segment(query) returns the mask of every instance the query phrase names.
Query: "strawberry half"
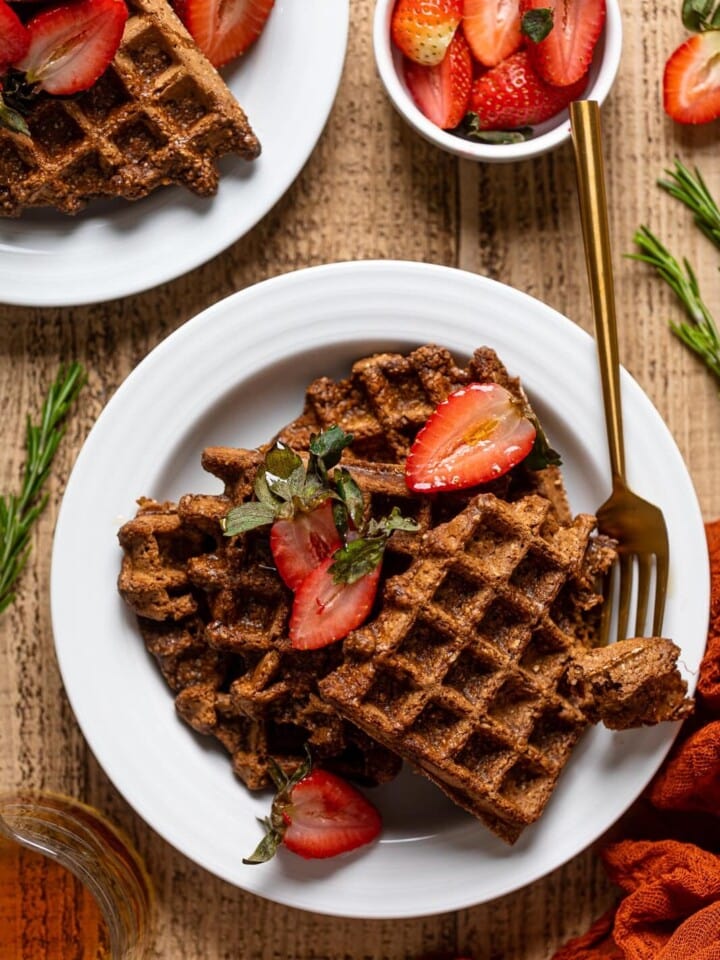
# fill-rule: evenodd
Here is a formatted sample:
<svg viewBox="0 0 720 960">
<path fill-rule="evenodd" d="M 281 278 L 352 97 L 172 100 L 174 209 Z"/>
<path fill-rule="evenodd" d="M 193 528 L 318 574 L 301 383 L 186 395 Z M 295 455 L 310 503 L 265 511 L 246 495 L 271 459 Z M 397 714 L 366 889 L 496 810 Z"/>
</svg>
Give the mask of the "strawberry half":
<svg viewBox="0 0 720 960">
<path fill-rule="evenodd" d="M 472 60 L 468 44 L 459 30 L 453 38 L 443 60 L 437 66 L 424 66 L 406 59 L 404 66 L 406 83 L 417 106 L 425 116 L 442 129 L 452 129 L 460 123 L 467 111 L 473 75 Z"/>
<path fill-rule="evenodd" d="M 70 95 L 90 88 L 107 69 L 120 44 L 128 14 L 124 0 L 80 0 L 43 10 L 27 22 L 30 41 L 27 53 L 13 65 L 25 73 L 28 82 L 49 93 L 59 95 Z"/>
<path fill-rule="evenodd" d="M 398 0 L 393 11 L 391 22 L 391 39 L 400 51 L 411 61 L 427 66 L 434 66 L 441 62 L 451 42 L 462 17 L 462 0 Z"/>
<path fill-rule="evenodd" d="M 198 46 L 215 67 L 222 66 L 244 53 L 260 35 L 274 4 L 274 0 L 174 0 L 173 4 L 175 11 Z"/>
<path fill-rule="evenodd" d="M 4 0 L 0 0 L 0 73 L 4 72 L 12 64 L 23 58 L 27 53 L 30 43 L 30 35 L 27 29 L 15 12 Z"/>
<path fill-rule="evenodd" d="M 281 843 L 290 851 L 306 859 L 329 858 L 354 850 L 375 840 L 383 827 L 379 812 L 358 790 L 336 775 L 321 769 L 311 770 L 309 760 L 291 778 L 287 778 L 276 764 L 271 764 L 271 771 L 279 790 L 273 802 L 270 816 L 266 820 L 267 834 L 250 857 L 242 861 L 247 864 L 263 863 L 272 858 Z"/>
<path fill-rule="evenodd" d="M 330 556 L 311 572 L 296 591 L 289 624 L 289 637 L 293 648 L 306 650 L 321 648 L 345 637 L 352 630 L 361 625 L 370 613 L 377 591 L 381 567 L 380 563 L 352 583 L 336 579 L 331 569 L 336 557 Z"/>
<path fill-rule="evenodd" d="M 527 50 L 520 50 L 478 78 L 471 91 L 470 110 L 477 114 L 480 128 L 484 130 L 506 130 L 539 124 L 551 118 L 567 107 L 572 100 L 580 97 L 587 83 L 586 76 L 571 86 L 558 87 L 546 83 L 533 68 Z"/>
<path fill-rule="evenodd" d="M 594 50 L 605 22 L 606 14 L 606 0 L 520 0 L 524 26 L 527 13 L 534 10 L 550 10 L 552 15 L 552 26 L 546 37 L 538 42 L 529 41 L 528 48 L 533 66 L 542 78 L 548 83 L 560 86 L 568 86 L 575 83 L 586 74 L 590 66 Z"/>
<path fill-rule="evenodd" d="M 293 590 L 297 589 L 313 569 L 342 546 L 342 541 L 334 520 L 332 505 L 330 500 L 310 512 L 297 513 L 294 518 L 277 520 L 273 523 L 270 533 L 270 548 L 279 574 L 288 587 Z"/>
<path fill-rule="evenodd" d="M 462 28 L 473 55 L 483 66 L 492 67 L 516 51 L 521 46 L 522 40 L 519 0 L 464 0 Z"/>
<path fill-rule="evenodd" d="M 473 383 L 454 392 L 438 406 L 416 437 L 406 461 L 406 483 L 414 492 L 432 492 L 467 488 L 499 478 L 524 459 L 532 450 L 537 432 L 534 424 L 526 417 L 520 402 L 501 386 L 491 383 Z"/>
<path fill-rule="evenodd" d="M 709 30 L 691 37 L 673 52 L 666 64 L 663 79 L 663 103 L 665 112 L 675 121 L 685 124 L 695 124 L 708 122 L 720 116 L 720 30 Z"/>
</svg>

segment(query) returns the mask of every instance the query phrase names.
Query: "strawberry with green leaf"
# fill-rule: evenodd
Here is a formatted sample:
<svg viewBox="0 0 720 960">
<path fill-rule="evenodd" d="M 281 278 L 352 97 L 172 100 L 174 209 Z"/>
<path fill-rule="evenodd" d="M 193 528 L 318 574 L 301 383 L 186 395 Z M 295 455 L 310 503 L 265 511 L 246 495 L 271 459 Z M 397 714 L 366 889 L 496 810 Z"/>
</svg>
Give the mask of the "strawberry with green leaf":
<svg viewBox="0 0 720 960">
<path fill-rule="evenodd" d="M 267 832 L 254 852 L 242 861 L 247 865 L 268 862 L 282 845 L 293 853 L 306 859 L 323 859 L 350 852 L 374 841 L 381 831 L 382 823 L 379 812 L 361 792 L 336 775 L 318 768 L 312 769 L 309 757 L 290 778 L 286 776 L 276 763 L 270 763 L 270 771 L 277 788 L 270 815 L 263 822 Z"/>
<path fill-rule="evenodd" d="M 716 0 L 683 0 L 682 17 L 685 27 L 694 33 L 671 54 L 665 66 L 663 77 L 663 104 L 665 112 L 676 122 L 687 124 L 706 123 L 720 117 L 720 4 L 716 4 Z"/>
<path fill-rule="evenodd" d="M 387 518 L 370 520 L 365 530 L 358 536 L 351 535 L 343 546 L 311 572 L 296 591 L 290 619 L 289 633 L 292 647 L 296 649 L 317 649 L 342 639 L 363 623 L 371 611 L 378 588 L 382 562 L 387 543 L 394 530 L 414 531 L 418 529 L 415 521 L 402 517 L 396 506 Z"/>
<path fill-rule="evenodd" d="M 222 523 L 226 536 L 233 536 L 261 526 L 271 525 L 270 546 L 280 576 L 291 589 L 296 589 L 310 572 L 343 544 L 336 523 L 335 514 L 339 508 L 339 495 L 330 477 L 330 472 L 338 463 L 345 448 L 353 438 L 336 426 L 311 440 L 307 465 L 291 448 L 279 443 L 270 449 L 257 473 L 254 485 L 256 500 L 233 508 Z"/>
<path fill-rule="evenodd" d="M 606 0 L 520 0 L 523 33 L 529 40 L 527 48 L 534 69 L 546 83 L 563 87 L 575 84 L 587 74 L 606 19 Z"/>
</svg>

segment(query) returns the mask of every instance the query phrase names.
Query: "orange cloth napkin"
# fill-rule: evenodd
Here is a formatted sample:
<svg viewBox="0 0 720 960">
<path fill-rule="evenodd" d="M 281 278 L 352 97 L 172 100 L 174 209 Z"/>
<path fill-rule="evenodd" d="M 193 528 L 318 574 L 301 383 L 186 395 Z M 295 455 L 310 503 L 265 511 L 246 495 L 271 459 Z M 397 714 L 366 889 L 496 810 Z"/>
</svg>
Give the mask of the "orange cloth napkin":
<svg viewBox="0 0 720 960">
<path fill-rule="evenodd" d="M 553 960 L 720 960 L 720 519 L 706 525 L 711 567 L 711 605 L 708 643 L 701 667 L 697 690 L 697 710 L 685 725 L 670 756 L 651 785 L 635 817 L 629 816 L 625 833 L 633 837 L 610 845 L 601 853 L 610 879 L 625 892 L 618 905 L 598 920 L 587 933 L 569 942 L 554 955 Z"/>
</svg>

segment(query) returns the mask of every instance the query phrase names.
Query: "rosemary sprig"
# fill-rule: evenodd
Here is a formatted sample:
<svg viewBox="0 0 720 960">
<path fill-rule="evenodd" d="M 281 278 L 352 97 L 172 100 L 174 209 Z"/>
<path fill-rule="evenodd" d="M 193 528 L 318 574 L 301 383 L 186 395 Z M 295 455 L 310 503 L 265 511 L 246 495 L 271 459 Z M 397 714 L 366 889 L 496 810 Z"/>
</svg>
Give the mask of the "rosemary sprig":
<svg viewBox="0 0 720 960">
<path fill-rule="evenodd" d="M 33 424 L 28 415 L 26 430 L 26 461 L 20 494 L 0 495 L 0 614 L 8 607 L 15 597 L 13 589 L 26 563 L 29 553 L 29 540 L 33 525 L 45 508 L 49 496 L 41 492 L 48 478 L 54 457 L 66 428 L 65 421 L 70 408 L 87 378 L 81 364 L 74 363 L 60 369 L 46 396 L 39 423 Z"/>
<path fill-rule="evenodd" d="M 709 309 L 702 298 L 697 278 L 688 260 L 684 258 L 681 265 L 647 227 L 641 226 L 632 238 L 642 253 L 629 255 L 631 259 L 639 260 L 652 266 L 676 294 L 684 308 L 689 320 L 678 324 L 670 322 L 671 331 L 692 350 L 696 353 L 713 373 L 720 379 L 720 335 Z"/>
<path fill-rule="evenodd" d="M 676 157 L 674 170 L 665 169 L 668 179 L 658 179 L 658 185 L 690 209 L 694 215 L 694 222 L 713 244 L 720 249 L 720 208 L 710 192 L 700 172 L 696 167 L 692 172 Z"/>
</svg>

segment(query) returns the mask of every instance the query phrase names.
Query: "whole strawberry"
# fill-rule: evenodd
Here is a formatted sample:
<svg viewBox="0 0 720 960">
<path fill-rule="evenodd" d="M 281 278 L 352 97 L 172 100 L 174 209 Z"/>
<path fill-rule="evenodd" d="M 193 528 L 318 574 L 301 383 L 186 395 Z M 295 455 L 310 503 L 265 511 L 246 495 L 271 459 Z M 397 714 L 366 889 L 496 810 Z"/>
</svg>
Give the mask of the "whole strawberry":
<svg viewBox="0 0 720 960">
<path fill-rule="evenodd" d="M 391 38 L 394 43 L 411 61 L 428 66 L 434 66 L 442 61 L 462 18 L 463 11 L 462 0 L 398 0 L 391 19 Z"/>
<path fill-rule="evenodd" d="M 476 81 L 471 92 L 469 110 L 477 115 L 480 128 L 486 130 L 505 130 L 535 125 L 546 121 L 568 106 L 571 101 L 580 97 L 587 83 L 587 76 L 570 85 L 559 87 L 548 84 L 536 73 L 526 50 L 520 50 L 481 76 Z"/>
</svg>

